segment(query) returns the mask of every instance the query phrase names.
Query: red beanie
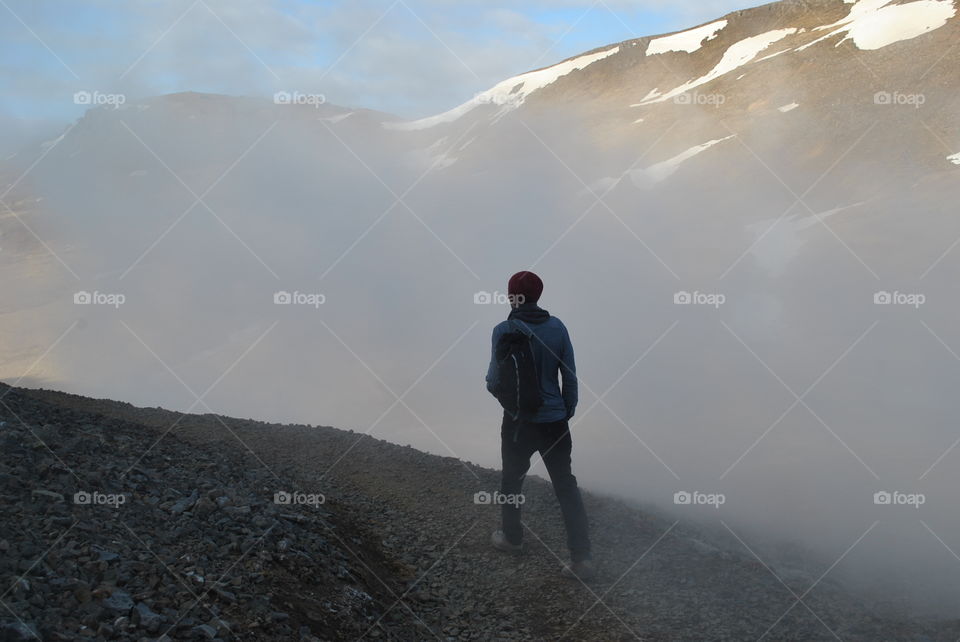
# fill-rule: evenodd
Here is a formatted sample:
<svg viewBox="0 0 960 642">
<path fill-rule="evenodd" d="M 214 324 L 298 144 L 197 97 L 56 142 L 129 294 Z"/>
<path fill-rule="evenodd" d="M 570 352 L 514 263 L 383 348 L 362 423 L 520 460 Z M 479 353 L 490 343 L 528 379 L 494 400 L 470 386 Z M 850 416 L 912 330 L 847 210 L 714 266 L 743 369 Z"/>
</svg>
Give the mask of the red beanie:
<svg viewBox="0 0 960 642">
<path fill-rule="evenodd" d="M 519 303 L 536 303 L 539 299 L 543 290 L 543 283 L 539 276 L 532 272 L 526 271 L 522 271 L 513 275 L 510 279 L 508 285 L 508 294 L 522 296 L 523 298 Z"/>
</svg>

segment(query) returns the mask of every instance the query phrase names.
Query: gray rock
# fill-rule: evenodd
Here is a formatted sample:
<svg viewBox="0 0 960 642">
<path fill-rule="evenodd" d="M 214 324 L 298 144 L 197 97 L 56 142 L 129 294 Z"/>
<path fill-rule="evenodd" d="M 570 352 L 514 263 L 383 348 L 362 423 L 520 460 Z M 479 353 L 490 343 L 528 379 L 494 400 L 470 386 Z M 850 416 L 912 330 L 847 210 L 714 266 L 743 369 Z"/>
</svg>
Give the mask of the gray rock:
<svg viewBox="0 0 960 642">
<path fill-rule="evenodd" d="M 110 596 L 104 599 L 102 603 L 105 608 L 116 614 L 126 614 L 135 606 L 131 595 L 124 590 L 116 589 Z"/>
<path fill-rule="evenodd" d="M 197 501 L 199 496 L 198 492 L 196 489 L 187 497 L 181 499 L 174 503 L 170 510 L 171 513 L 176 514 L 181 514 L 192 508 Z"/>
<path fill-rule="evenodd" d="M 111 551 L 95 546 L 91 549 L 95 552 L 99 554 L 98 561 L 114 561 L 119 559 L 119 555 Z"/>
<path fill-rule="evenodd" d="M 207 515 L 217 510 L 218 507 L 216 503 L 209 499 L 208 497 L 204 496 L 198 500 L 194 508 L 194 512 L 199 515 Z"/>
<path fill-rule="evenodd" d="M 237 597 L 233 592 L 224 589 L 216 585 L 212 590 L 212 592 L 224 600 L 231 603 L 236 601 Z"/>
<path fill-rule="evenodd" d="M 81 604 L 85 604 L 91 600 L 91 588 L 89 584 L 79 580 L 73 588 L 73 597 Z"/>
<path fill-rule="evenodd" d="M 230 515 L 235 516 L 243 516 L 251 514 L 251 507 L 247 505 L 244 506 L 228 506 L 224 508 L 224 512 Z"/>
<path fill-rule="evenodd" d="M 141 602 L 136 605 L 134 612 L 135 621 L 138 621 L 140 626 L 151 632 L 156 632 L 162 623 L 166 620 L 165 616 L 154 612 L 146 604 Z"/>
</svg>

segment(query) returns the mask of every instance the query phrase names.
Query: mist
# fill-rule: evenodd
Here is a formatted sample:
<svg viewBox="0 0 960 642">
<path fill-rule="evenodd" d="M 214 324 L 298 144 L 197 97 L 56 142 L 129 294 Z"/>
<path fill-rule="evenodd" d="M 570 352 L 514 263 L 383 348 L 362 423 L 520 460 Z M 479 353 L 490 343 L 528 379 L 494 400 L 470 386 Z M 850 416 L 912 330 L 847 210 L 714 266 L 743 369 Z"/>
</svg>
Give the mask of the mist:
<svg viewBox="0 0 960 642">
<path fill-rule="evenodd" d="M 785 132 L 731 121 L 732 134 L 719 130 L 710 117 L 690 117 L 672 133 L 654 123 L 639 149 L 617 149 L 578 126 L 584 115 L 571 109 L 517 113 L 442 136 L 382 129 L 378 113 L 277 106 L 268 99 L 179 94 L 113 109 L 93 109 L 57 141 L 21 154 L 9 176 L 11 210 L 1 214 L 0 379 L 12 384 L 51 388 L 148 406 L 341 428 L 498 468 L 500 408 L 484 387 L 492 327 L 507 316 L 508 307 L 483 295 L 505 292 L 510 274 L 532 268 L 546 283 L 541 305 L 566 323 L 576 350 L 581 402 L 574 420 L 574 470 L 585 489 L 622 496 L 714 534 L 717 543 L 744 551 L 744 543 L 779 570 L 847 582 L 870 596 L 915 613 L 956 616 L 960 531 L 955 419 L 960 371 L 953 255 L 945 254 L 960 230 L 943 206 L 957 201 L 956 173 L 922 182 L 882 156 L 885 135 L 877 130 L 859 142 L 859 159 L 820 177 L 835 158 L 822 158 L 817 173 L 789 148 Z M 663 183 L 646 182 L 642 174 L 590 187 L 633 163 L 641 170 L 702 142 L 728 136 L 723 163 L 697 156 Z M 723 505 L 677 505 L 677 492 L 723 494 Z M 924 495 L 922 506 L 875 504 L 876 492 Z M 879 306 L 874 299 L 881 292 L 912 296 Z M 849 132 L 851 146 L 867 127 Z M 74 302 L 85 291 L 95 303 Z M 27 178 L 15 178 L 40 158 Z"/>
</svg>

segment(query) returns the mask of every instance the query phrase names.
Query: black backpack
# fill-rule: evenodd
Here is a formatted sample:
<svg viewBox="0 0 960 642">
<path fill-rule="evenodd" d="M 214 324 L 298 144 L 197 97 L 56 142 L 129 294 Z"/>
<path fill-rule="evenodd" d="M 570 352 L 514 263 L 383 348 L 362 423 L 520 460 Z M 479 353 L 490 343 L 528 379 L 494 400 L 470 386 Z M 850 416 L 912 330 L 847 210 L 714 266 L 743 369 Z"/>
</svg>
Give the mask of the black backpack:
<svg viewBox="0 0 960 642">
<path fill-rule="evenodd" d="M 501 336 L 496 349 L 496 358 L 498 375 L 497 398 L 505 410 L 516 420 L 522 416 L 527 417 L 532 416 L 543 404 L 532 346 L 532 332 L 524 329 L 510 321 L 514 329 Z"/>
</svg>

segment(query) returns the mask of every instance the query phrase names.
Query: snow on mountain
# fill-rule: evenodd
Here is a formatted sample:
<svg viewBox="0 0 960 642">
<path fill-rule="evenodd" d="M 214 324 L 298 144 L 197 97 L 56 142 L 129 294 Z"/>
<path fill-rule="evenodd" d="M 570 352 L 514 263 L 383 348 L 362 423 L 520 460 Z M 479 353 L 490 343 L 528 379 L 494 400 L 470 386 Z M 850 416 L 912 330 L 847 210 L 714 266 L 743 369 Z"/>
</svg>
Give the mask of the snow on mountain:
<svg viewBox="0 0 960 642">
<path fill-rule="evenodd" d="M 441 114 L 411 122 L 392 124 L 388 128 L 404 130 L 417 130 L 429 128 L 439 124 L 454 121 L 481 105 L 494 105 L 500 107 L 498 117 L 522 105 L 530 94 L 555 82 L 560 78 L 619 52 L 620 46 L 615 46 L 610 49 L 573 58 L 549 67 L 529 72 L 504 80 L 490 89 L 480 93 L 469 101 Z"/>
<path fill-rule="evenodd" d="M 641 189 L 649 189 L 668 179 L 679 170 L 682 164 L 688 160 L 702 153 L 712 147 L 735 136 L 731 135 L 723 138 L 708 141 L 702 144 L 691 147 L 668 159 L 657 163 L 643 169 L 629 170 L 619 177 L 605 177 L 597 180 L 590 184 L 588 188 L 579 193 L 584 194 L 592 192 L 602 194 L 612 189 L 628 176 L 635 186 Z"/>
<path fill-rule="evenodd" d="M 657 92 L 654 97 L 641 101 L 641 105 L 665 101 L 696 88 L 749 63 L 770 46 L 788 36 L 797 33 L 798 29 L 794 28 L 785 28 L 771 31 L 747 38 L 729 47 L 721 60 L 710 72 L 703 76 L 687 82 L 663 94 Z"/>
<path fill-rule="evenodd" d="M 630 172 L 630 177 L 634 184 L 643 189 L 666 180 L 676 172 L 684 162 L 702 153 L 711 147 L 735 137 L 731 135 L 726 137 L 709 141 L 705 143 L 692 147 L 673 157 L 642 170 Z"/>
<path fill-rule="evenodd" d="M 839 34 L 847 33 L 835 46 L 839 46 L 847 40 L 852 40 L 860 50 L 876 50 L 897 42 L 912 39 L 930 31 L 944 26 L 948 20 L 956 15 L 956 10 L 953 0 L 920 0 L 903 4 L 891 4 L 892 0 L 860 0 L 855 3 L 847 17 L 835 23 L 816 28 L 815 31 L 832 30 L 827 34 L 797 49 L 801 51 Z"/>
<path fill-rule="evenodd" d="M 727 26 L 728 20 L 720 20 L 694 29 L 651 40 L 646 52 L 647 56 L 671 52 L 683 52 L 692 53 L 701 48 L 704 42 L 715 39 L 719 32 Z"/>
<path fill-rule="evenodd" d="M 690 59 L 714 60 L 710 68 L 666 91 L 656 86 L 647 90 L 643 99 L 629 106 L 634 107 L 663 103 L 753 63 L 763 62 L 788 53 L 802 52 L 839 35 L 835 48 L 850 40 L 860 50 L 873 51 L 941 29 L 957 13 L 954 0 L 916 0 L 897 5 L 889 0 L 837 0 L 819 3 L 816 10 L 803 12 L 813 6 L 795 2 L 777 3 L 795 12 L 797 20 L 771 29 L 770 22 L 756 21 L 758 25 L 768 24 L 767 29 L 750 32 L 751 20 L 744 17 L 764 11 L 764 7 L 740 12 L 690 30 L 649 39 L 640 58 L 681 53 L 690 54 Z M 484 105 L 494 106 L 491 121 L 495 122 L 522 105 L 536 92 L 561 80 L 569 86 L 574 71 L 583 71 L 598 61 L 613 57 L 630 65 L 637 64 L 632 45 L 643 44 L 644 38 L 623 43 L 566 60 L 555 65 L 509 78 L 478 94 L 472 99 L 446 112 L 418 120 L 385 124 L 388 129 L 414 131 L 454 122 Z M 789 46 L 773 49 L 774 44 L 789 39 Z M 809 25 L 821 12 L 827 19 Z M 837 11 L 843 11 L 847 14 L 837 20 Z M 718 62 L 713 56 L 723 51 Z M 709 53 L 704 54 L 704 49 L 709 42 Z M 642 83 L 644 77 L 638 76 L 635 81 Z M 672 73 L 671 80 L 679 80 Z"/>
<path fill-rule="evenodd" d="M 585 183 L 604 189 L 618 185 L 629 174 L 633 183 L 647 190 L 669 181 L 684 162 L 734 135 L 756 130 L 758 137 L 740 136 L 761 157 L 768 142 L 773 157 L 791 145 L 805 150 L 794 161 L 821 173 L 857 139 L 855 133 L 873 122 L 884 123 L 855 150 L 854 157 L 873 144 L 874 159 L 885 149 L 912 150 L 884 157 L 902 163 L 907 173 L 927 171 L 906 159 L 913 153 L 935 165 L 944 158 L 927 135 L 908 134 L 902 124 L 907 115 L 899 106 L 904 99 L 928 106 L 947 99 L 951 68 L 960 49 L 950 47 L 959 35 L 955 2 L 948 0 L 788 0 L 732 13 L 700 26 L 675 33 L 614 43 L 546 68 L 508 78 L 447 112 L 414 121 L 384 124 L 427 160 L 442 157 L 437 169 L 449 168 L 454 157 L 438 153 L 437 140 L 479 137 L 466 154 L 456 150 L 458 172 L 482 171 L 486 164 L 503 158 L 502 147 L 517 144 L 531 127 L 544 139 L 558 133 L 579 153 L 562 159 L 575 171 L 585 173 Z M 949 145 L 956 121 L 951 112 L 927 110 L 928 123 Z M 724 162 L 741 146 L 729 146 L 710 154 L 711 162 L 698 163 L 696 172 L 707 172 L 714 162 L 729 171 L 741 164 Z M 636 161 L 634 153 L 651 145 L 651 165 L 643 170 L 626 170 Z M 920 60 L 929 60 L 921 83 L 911 84 L 918 76 L 911 68 Z M 579 164 L 596 144 L 602 148 L 596 162 Z M 759 114 L 791 114 L 792 118 L 766 122 Z M 875 95 L 891 95 L 888 103 L 878 102 Z M 710 142 L 687 149 L 693 140 Z M 521 121 L 526 127 L 513 130 L 514 121 Z M 466 127 L 483 126 L 471 134 Z M 864 65 L 875 73 L 863 75 Z M 884 56 L 868 55 L 882 49 Z"/>
</svg>

